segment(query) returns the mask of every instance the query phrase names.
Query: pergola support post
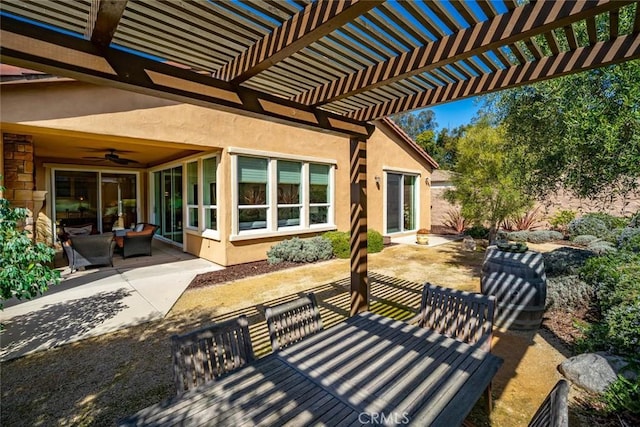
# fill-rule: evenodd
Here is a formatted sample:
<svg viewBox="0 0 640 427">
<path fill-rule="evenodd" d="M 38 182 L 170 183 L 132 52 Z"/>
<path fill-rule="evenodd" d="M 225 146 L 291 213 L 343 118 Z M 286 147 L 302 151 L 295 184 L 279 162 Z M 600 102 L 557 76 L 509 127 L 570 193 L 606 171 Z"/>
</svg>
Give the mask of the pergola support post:
<svg viewBox="0 0 640 427">
<path fill-rule="evenodd" d="M 366 141 L 360 138 L 350 138 L 350 232 L 350 263 L 351 307 L 350 312 L 351 316 L 369 309 L 369 288 L 367 272 L 367 209 L 366 186 Z"/>
</svg>

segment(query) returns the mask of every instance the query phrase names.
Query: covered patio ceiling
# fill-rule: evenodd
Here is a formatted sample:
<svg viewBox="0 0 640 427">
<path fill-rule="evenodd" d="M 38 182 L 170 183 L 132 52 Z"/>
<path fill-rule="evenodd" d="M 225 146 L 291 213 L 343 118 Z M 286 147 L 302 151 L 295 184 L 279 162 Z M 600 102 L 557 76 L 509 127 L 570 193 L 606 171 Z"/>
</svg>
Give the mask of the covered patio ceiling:
<svg viewBox="0 0 640 427">
<path fill-rule="evenodd" d="M 276 0 L 258 1 L 167 1 L 107 0 L 41 1 L 3 0 L 1 6 L 2 62 L 87 81 L 114 86 L 177 100 L 363 138 L 372 131 L 369 121 L 393 114 L 640 57 L 640 9 L 635 1 L 616 0 L 584 1 L 375 1 Z"/>
</svg>

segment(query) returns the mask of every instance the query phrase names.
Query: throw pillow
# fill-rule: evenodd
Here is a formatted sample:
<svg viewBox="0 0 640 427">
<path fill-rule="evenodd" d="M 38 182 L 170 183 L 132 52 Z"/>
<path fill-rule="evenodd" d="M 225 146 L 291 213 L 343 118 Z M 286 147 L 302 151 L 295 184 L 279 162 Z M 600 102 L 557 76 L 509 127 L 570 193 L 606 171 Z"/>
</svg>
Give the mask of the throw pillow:
<svg viewBox="0 0 640 427">
<path fill-rule="evenodd" d="M 70 227 L 64 227 L 64 231 L 70 236 L 87 235 L 91 234 L 92 228 L 93 228 L 92 224 L 86 224 L 88 225 L 74 227 L 68 226 Z"/>
<path fill-rule="evenodd" d="M 143 223 L 139 223 L 135 226 L 134 231 L 137 232 L 143 231 L 145 224 Z"/>
</svg>

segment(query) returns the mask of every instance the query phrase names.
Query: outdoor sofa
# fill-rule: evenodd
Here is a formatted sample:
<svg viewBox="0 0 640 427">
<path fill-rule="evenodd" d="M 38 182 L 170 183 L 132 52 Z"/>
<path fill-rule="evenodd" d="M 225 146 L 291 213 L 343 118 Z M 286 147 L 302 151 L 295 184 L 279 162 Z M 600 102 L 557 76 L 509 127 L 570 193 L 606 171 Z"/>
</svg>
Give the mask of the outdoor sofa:
<svg viewBox="0 0 640 427">
<path fill-rule="evenodd" d="M 146 223 L 138 223 L 133 230 L 125 231 L 121 233 L 116 231 L 115 241 L 117 246 L 121 252 L 123 258 L 138 255 L 152 255 L 152 243 L 153 237 L 158 227 L 157 225 Z"/>
<path fill-rule="evenodd" d="M 82 235 L 70 236 L 62 245 L 72 273 L 80 267 L 95 265 L 108 265 L 113 266 L 112 258 L 113 256 L 115 245 L 114 239 L 112 233 L 106 234 Z"/>
</svg>

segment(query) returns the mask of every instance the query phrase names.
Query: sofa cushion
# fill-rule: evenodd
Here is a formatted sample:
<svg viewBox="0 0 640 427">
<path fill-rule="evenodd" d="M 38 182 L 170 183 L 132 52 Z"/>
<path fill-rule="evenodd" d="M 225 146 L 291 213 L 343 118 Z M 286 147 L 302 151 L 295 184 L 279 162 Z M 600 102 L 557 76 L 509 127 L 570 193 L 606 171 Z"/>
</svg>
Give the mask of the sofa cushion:
<svg viewBox="0 0 640 427">
<path fill-rule="evenodd" d="M 146 225 L 145 223 L 138 223 L 135 227 L 133 231 L 136 232 L 142 232 Z"/>
<path fill-rule="evenodd" d="M 85 224 L 87 225 L 77 226 L 65 226 L 64 229 L 64 233 L 70 236 L 88 235 L 92 233 L 93 228 L 93 224 Z"/>
</svg>

